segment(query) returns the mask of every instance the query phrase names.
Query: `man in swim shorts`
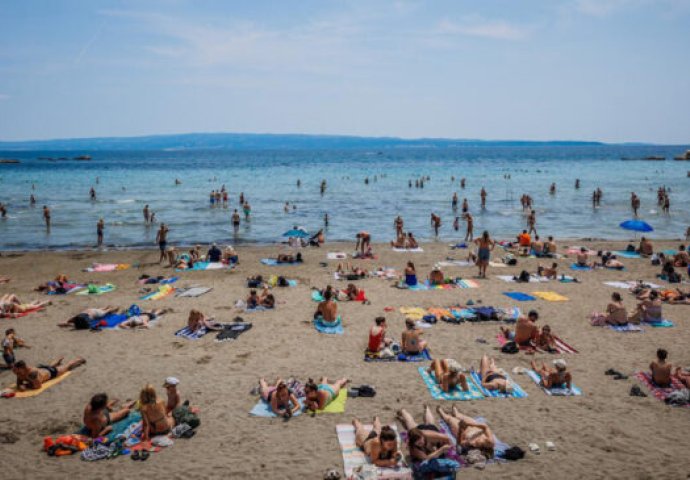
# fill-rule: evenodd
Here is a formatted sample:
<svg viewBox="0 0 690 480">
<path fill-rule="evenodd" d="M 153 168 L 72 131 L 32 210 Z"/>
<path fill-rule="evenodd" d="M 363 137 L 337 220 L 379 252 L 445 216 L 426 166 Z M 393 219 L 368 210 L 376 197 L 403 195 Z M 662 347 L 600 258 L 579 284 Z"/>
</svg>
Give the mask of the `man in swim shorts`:
<svg viewBox="0 0 690 480">
<path fill-rule="evenodd" d="M 166 255 L 167 237 L 169 230 L 165 223 L 161 223 L 161 225 L 157 233 L 156 240 L 159 246 L 160 254 L 159 263 L 162 263 Z"/>
<path fill-rule="evenodd" d="M 30 367 L 23 361 L 19 361 L 15 363 L 12 369 L 16 376 L 17 391 L 34 390 L 40 389 L 44 383 L 57 378 L 74 369 L 86 363 L 85 359 L 79 357 L 69 362 L 67 365 L 62 365 L 63 357 L 48 365 L 39 365 L 36 367 Z"/>
</svg>

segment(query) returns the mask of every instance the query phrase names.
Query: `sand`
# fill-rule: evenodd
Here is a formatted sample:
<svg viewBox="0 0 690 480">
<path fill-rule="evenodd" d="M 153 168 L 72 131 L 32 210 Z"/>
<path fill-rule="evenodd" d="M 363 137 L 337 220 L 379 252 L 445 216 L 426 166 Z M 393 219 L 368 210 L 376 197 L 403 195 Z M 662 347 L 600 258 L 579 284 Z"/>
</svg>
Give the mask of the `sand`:
<svg viewBox="0 0 690 480">
<path fill-rule="evenodd" d="M 79 252 L 4 254 L 0 259 L 0 275 L 13 277 L 11 283 L 0 286 L 0 293 L 16 293 L 23 299 L 45 298 L 31 289 L 63 272 L 72 280 L 116 283 L 117 291 L 98 297 L 69 295 L 52 297 L 55 303 L 44 311 L 21 319 L 0 320 L 3 329 L 12 326 L 34 348 L 17 351 L 17 357 L 33 365 L 61 356 L 84 356 L 89 362 L 61 383 L 35 398 L 0 400 L 0 442 L 13 433 L 17 441 L 0 445 L 0 469 L 4 478 L 131 478 L 141 475 L 175 478 L 243 478 L 320 479 L 327 468 L 343 469 L 334 425 L 379 415 L 384 422 L 393 422 L 395 411 L 404 406 L 420 419 L 423 404 L 451 404 L 433 401 L 416 371 L 419 364 L 369 364 L 362 361 L 369 326 L 387 305 L 397 309 L 388 314 L 390 333 L 398 339 L 404 322 L 398 306 L 441 306 L 481 299 L 484 305 L 509 306 L 516 304 L 500 292 L 551 290 L 568 296 L 569 302 L 553 303 L 541 300 L 519 304 L 523 311 L 535 307 L 555 332 L 581 352 L 566 358 L 583 397 L 550 398 L 524 376 L 515 377 L 530 397 L 512 400 L 489 399 L 455 403 L 465 414 L 485 416 L 501 439 L 526 450 L 529 442 L 555 441 L 558 451 L 529 454 L 521 461 L 488 467 L 485 473 L 470 468 L 458 474 L 467 479 L 489 475 L 500 478 L 685 478 L 690 470 L 688 429 L 690 409 L 670 408 L 652 397 L 638 398 L 627 395 L 635 380 L 614 381 L 603 372 L 611 366 L 627 374 L 646 368 L 658 347 L 668 348 L 671 363 L 690 365 L 689 306 L 664 306 L 665 316 L 677 323 L 675 328 L 646 329 L 644 334 L 626 334 L 589 326 L 586 314 L 603 309 L 614 289 L 601 283 L 607 280 L 653 279 L 659 270 L 646 260 L 623 260 L 628 271 L 569 272 L 569 259 L 559 260 L 563 273 L 576 274 L 581 284 L 507 284 L 494 277 L 536 269 L 536 260 L 521 260 L 517 267 L 489 269 L 489 280 L 479 280 L 481 288 L 444 291 L 410 292 L 391 288 L 391 282 L 377 279 L 360 280 L 372 304 L 344 303 L 340 305 L 345 327 L 342 337 L 317 334 L 309 322 L 315 305 L 309 300 L 309 287 L 331 284 L 336 261 L 322 267 L 327 251 L 352 250 L 351 244 L 304 250 L 304 265 L 272 268 L 261 265 L 257 260 L 276 252 L 276 247 L 241 247 L 239 268 L 232 272 L 183 272 L 178 286 L 197 284 L 213 287 L 213 292 L 195 299 L 169 297 L 156 302 L 140 301 L 136 280 L 141 273 L 169 275 L 171 269 L 158 267 L 156 251 Z M 86 464 L 75 456 L 55 459 L 40 451 L 43 436 L 70 432 L 79 427 L 84 406 L 92 394 L 103 391 L 120 400 L 136 398 L 142 385 L 152 382 L 163 395 L 162 380 L 171 374 L 180 378 L 182 396 L 201 408 L 201 428 L 192 440 L 178 440 L 174 446 L 142 463 L 123 458 Z M 248 413 L 257 400 L 250 392 L 261 375 L 271 380 L 277 376 L 349 378 L 356 384 L 372 384 L 379 393 L 374 399 L 348 399 L 345 415 L 301 416 L 290 421 L 249 417 Z M 196 308 L 225 322 L 236 316 L 233 302 L 246 296 L 245 277 L 254 274 L 280 274 L 300 280 L 297 288 L 275 289 L 279 305 L 275 311 L 241 315 L 255 326 L 233 343 L 215 343 L 212 335 L 193 342 L 172 335 L 185 324 L 189 309 Z M 497 323 L 452 325 L 441 322 L 425 332 L 435 357 L 453 357 L 466 366 L 476 365 L 483 352 L 496 356 L 500 367 L 529 366 L 530 355 L 501 355 L 494 341 Z M 175 309 L 149 331 L 93 332 L 60 330 L 55 324 L 87 307 L 109 304 L 126 307 L 134 303 Z M 388 265 L 401 270 L 410 258 L 425 275 L 433 263 L 448 256 L 465 257 L 465 250 L 450 251 L 443 243 L 424 244 L 425 253 L 395 253 L 383 245 L 377 246 L 378 260 L 356 262 L 368 266 Z M 92 261 L 132 263 L 139 266 L 115 273 L 81 273 Z M 477 269 L 448 267 L 449 274 L 472 278 Z M 13 383 L 12 373 L 0 373 L 0 386 Z M 627 307 L 635 305 L 633 297 L 621 290 Z M 537 353 L 536 359 L 553 360 L 552 356 Z M 674 249 L 677 241 L 658 245 Z M 489 344 L 474 341 L 483 337 Z"/>
</svg>

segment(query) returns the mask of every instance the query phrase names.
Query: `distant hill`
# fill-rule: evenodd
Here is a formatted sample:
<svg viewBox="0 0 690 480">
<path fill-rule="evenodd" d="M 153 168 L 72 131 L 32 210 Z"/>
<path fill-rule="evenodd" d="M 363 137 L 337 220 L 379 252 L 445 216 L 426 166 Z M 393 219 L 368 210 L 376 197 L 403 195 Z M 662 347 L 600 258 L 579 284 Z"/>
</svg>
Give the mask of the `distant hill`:
<svg viewBox="0 0 690 480">
<path fill-rule="evenodd" d="M 423 138 L 417 139 L 406 139 L 391 137 L 370 137 L 294 134 L 253 134 L 231 133 L 190 133 L 192 134 L 159 135 L 136 137 L 115 137 L 14 141 L 0 142 L 0 151 L 97 151 L 130 150 L 203 150 L 215 149 L 236 150 L 308 149 L 383 149 L 400 147 L 443 148 L 465 146 L 537 146 L 541 145 L 560 146 L 581 146 L 604 145 L 598 142 L 556 141 L 541 142 L 537 141 L 489 141 L 466 139 Z"/>
</svg>

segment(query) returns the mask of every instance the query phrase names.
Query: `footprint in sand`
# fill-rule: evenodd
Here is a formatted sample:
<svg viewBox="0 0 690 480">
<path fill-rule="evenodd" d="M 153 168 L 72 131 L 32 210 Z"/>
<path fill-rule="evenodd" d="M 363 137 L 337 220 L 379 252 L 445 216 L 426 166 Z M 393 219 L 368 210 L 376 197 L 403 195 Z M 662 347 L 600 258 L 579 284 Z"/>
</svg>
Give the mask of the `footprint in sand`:
<svg viewBox="0 0 690 480">
<path fill-rule="evenodd" d="M 206 364 L 210 363 L 210 362 L 213 357 L 210 355 L 205 355 L 196 360 L 197 365 L 198 364 Z"/>
<path fill-rule="evenodd" d="M 13 444 L 19 441 L 20 437 L 14 433 L 12 432 L 0 432 L 0 444 Z"/>
<path fill-rule="evenodd" d="M 185 345 L 184 343 L 176 341 L 174 341 L 173 343 L 172 341 L 172 346 L 177 349 L 183 348 Z"/>
</svg>

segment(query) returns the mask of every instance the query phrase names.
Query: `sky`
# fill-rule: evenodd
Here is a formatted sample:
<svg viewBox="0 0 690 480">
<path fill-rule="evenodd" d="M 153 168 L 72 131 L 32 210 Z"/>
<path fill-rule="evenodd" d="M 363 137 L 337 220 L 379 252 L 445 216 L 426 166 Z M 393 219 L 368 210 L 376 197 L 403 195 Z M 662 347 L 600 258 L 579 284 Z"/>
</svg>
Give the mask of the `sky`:
<svg viewBox="0 0 690 480">
<path fill-rule="evenodd" d="M 578 140 L 688 144 L 690 135 L 690 0 L 302 0 L 298 1 L 168 0 L 0 0 L 0 140 L 12 140 L 207 132 L 294 133 L 483 139 Z"/>
</svg>

